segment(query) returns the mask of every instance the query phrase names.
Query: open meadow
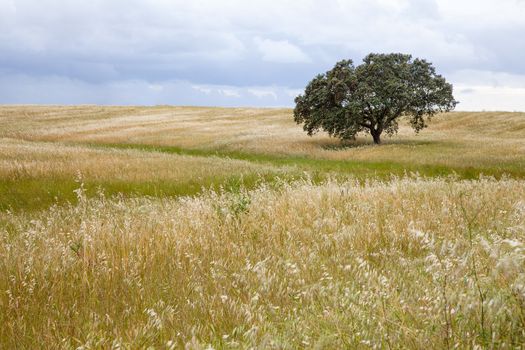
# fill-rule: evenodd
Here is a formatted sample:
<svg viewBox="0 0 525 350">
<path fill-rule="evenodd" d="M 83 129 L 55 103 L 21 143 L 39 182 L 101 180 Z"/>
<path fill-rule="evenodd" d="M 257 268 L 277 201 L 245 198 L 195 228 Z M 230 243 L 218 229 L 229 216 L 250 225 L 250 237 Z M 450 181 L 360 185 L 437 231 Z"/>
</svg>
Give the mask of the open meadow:
<svg viewBox="0 0 525 350">
<path fill-rule="evenodd" d="M 402 121 L 398 134 L 376 147 L 366 135 L 344 144 L 321 133 L 310 138 L 294 123 L 291 109 L 169 107 L 33 106 L 0 106 L 0 348 L 93 349 L 124 348 L 192 349 L 269 348 L 282 349 L 385 348 L 398 349 L 445 348 L 521 348 L 525 342 L 525 112 L 456 112 L 438 115 L 417 135 Z"/>
</svg>

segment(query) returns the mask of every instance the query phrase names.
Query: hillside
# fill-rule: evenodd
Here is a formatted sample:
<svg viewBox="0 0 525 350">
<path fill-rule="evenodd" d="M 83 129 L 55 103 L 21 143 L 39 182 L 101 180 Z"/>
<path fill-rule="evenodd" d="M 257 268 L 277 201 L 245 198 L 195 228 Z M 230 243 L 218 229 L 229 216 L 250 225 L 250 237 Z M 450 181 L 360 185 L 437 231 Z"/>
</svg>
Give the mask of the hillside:
<svg viewBox="0 0 525 350">
<path fill-rule="evenodd" d="M 521 348 L 525 339 L 525 113 L 453 113 L 437 116 L 428 129 L 416 136 L 403 124 L 398 135 L 375 147 L 366 136 L 344 145 L 323 135 L 308 138 L 292 120 L 290 110 L 169 107 L 40 107 L 0 106 L 0 325 L 0 348 L 99 349 L 117 348 L 202 349 L 289 349 L 388 348 L 392 349 L 451 348 Z"/>
<path fill-rule="evenodd" d="M 125 193 L 141 195 L 170 195 L 193 194 L 205 187 L 243 183 L 251 187 L 260 177 L 269 180 L 276 177 L 299 178 L 306 172 L 315 178 L 325 178 L 328 173 L 362 178 L 398 175 L 413 172 L 428 176 L 457 174 L 461 178 L 476 178 L 481 174 L 499 176 L 506 174 L 520 178 L 525 176 L 525 113 L 485 112 L 459 112 L 436 116 L 430 126 L 418 135 L 402 123 L 398 136 L 385 139 L 383 146 L 375 147 L 365 135 L 345 145 L 322 134 L 310 138 L 293 121 L 290 109 L 243 109 L 176 107 L 109 107 L 87 106 L 62 107 L 26 106 L 0 106 L 0 176 L 5 194 L 0 204 L 2 208 L 32 207 L 44 208 L 57 199 L 74 200 L 75 179 L 80 175 L 91 196 L 100 187 L 108 193 Z"/>
</svg>

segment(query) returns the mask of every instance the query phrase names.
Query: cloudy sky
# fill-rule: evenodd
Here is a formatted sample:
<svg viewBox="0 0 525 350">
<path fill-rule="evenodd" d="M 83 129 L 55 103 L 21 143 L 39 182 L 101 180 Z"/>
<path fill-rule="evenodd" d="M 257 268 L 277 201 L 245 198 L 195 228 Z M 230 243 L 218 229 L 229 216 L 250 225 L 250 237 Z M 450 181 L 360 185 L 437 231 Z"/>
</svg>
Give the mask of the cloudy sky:
<svg viewBox="0 0 525 350">
<path fill-rule="evenodd" d="M 0 0 L 0 103 L 187 105 L 254 106 L 292 106 L 294 98 L 315 74 L 329 70 L 337 60 L 350 57 L 357 64 L 369 52 L 402 52 L 430 60 L 441 74 L 454 84 L 456 99 L 461 101 L 458 110 L 525 110 L 525 0 L 204 0 Z"/>
</svg>

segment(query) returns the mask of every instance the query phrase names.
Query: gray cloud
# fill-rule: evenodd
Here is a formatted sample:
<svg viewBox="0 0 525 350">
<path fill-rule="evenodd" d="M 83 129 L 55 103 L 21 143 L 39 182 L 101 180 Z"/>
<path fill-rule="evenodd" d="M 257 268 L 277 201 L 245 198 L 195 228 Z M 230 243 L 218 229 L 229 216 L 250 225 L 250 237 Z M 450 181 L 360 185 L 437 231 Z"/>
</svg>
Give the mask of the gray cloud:
<svg viewBox="0 0 525 350">
<path fill-rule="evenodd" d="M 525 2 L 513 0 L 490 1 L 420 0 L 374 0 L 365 2 L 356 0 L 291 1 L 235 0 L 190 2 L 162 0 L 67 1 L 53 0 L 0 0 L 0 102 L 149 104 L 162 103 L 239 105 L 291 105 L 294 97 L 285 91 L 298 91 L 316 74 L 329 69 L 338 59 L 351 58 L 357 62 L 369 52 L 406 52 L 429 59 L 445 76 L 465 90 L 475 81 L 476 86 L 493 86 L 493 76 L 498 73 L 498 87 L 521 89 L 525 72 L 525 41 L 520 40 L 525 28 Z M 211 93 L 206 94 L 191 86 L 207 86 Z M 475 97 L 478 91 L 485 91 L 476 88 L 469 95 Z M 151 86 L 162 87 L 162 91 L 155 91 Z M 177 92 L 177 98 L 168 95 Z"/>
<path fill-rule="evenodd" d="M 237 106 L 276 107 L 289 106 L 290 102 L 301 91 L 279 86 L 250 86 L 242 87 L 226 85 L 199 85 L 186 81 L 167 81 L 156 83 L 140 80 L 122 80 L 110 82 L 93 83 L 56 76 L 39 77 L 20 75 L 2 75 L 0 79 L 0 95 L 7 103 L 16 104 L 94 104 L 111 105 L 115 104 L 128 105 L 160 105 L 164 104 L 177 105 L 218 106 Z"/>
</svg>

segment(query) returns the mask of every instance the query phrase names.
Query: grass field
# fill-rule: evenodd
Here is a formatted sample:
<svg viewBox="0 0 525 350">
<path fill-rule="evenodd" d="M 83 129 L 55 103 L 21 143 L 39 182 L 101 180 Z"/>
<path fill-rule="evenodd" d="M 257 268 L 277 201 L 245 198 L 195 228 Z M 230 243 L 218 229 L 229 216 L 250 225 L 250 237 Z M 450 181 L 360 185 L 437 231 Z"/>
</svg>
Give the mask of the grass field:
<svg viewBox="0 0 525 350">
<path fill-rule="evenodd" d="M 457 174 L 461 178 L 476 178 L 481 174 L 499 177 L 503 174 L 521 178 L 525 176 L 525 113 L 452 113 L 436 117 L 429 128 L 416 135 L 402 123 L 399 136 L 386 140 L 382 147 L 373 147 L 367 137 L 345 145 L 324 135 L 309 137 L 293 121 L 289 109 L 241 109 L 170 107 L 100 107 L 96 106 L 56 107 L 33 106 L 25 107 L 0 107 L 0 173 L 2 196 L 0 203 L 2 209 L 42 209 L 57 201 L 74 201 L 75 178 L 80 174 L 90 195 L 94 195 L 99 187 L 109 194 L 122 192 L 139 195 L 167 196 L 198 193 L 203 187 L 235 186 L 240 183 L 253 187 L 260 177 L 267 181 L 280 177 L 297 179 L 307 172 L 315 179 L 324 179 L 328 173 L 362 178 L 400 176 L 410 171 L 429 176 Z"/>
<path fill-rule="evenodd" d="M 525 339 L 525 113 L 489 112 L 457 112 L 438 116 L 417 136 L 403 123 L 398 134 L 376 147 L 365 135 L 346 145 L 320 134 L 310 138 L 295 124 L 288 109 L 236 109 L 183 107 L 0 106 L 0 325 L 0 348 L 192 348 L 395 348 L 501 348 L 521 348 Z"/>
</svg>

